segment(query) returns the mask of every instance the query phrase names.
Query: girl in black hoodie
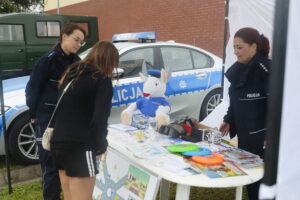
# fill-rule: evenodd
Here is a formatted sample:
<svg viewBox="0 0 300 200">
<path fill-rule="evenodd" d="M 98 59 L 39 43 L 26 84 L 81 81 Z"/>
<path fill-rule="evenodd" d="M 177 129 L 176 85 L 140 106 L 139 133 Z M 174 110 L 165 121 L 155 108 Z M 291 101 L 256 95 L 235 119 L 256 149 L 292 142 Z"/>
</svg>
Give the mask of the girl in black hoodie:
<svg viewBox="0 0 300 200">
<path fill-rule="evenodd" d="M 80 200 L 85 199 L 92 199 L 92 194 L 95 183 L 95 177 L 98 172 L 96 165 L 96 159 L 100 159 L 101 155 L 105 154 L 108 144 L 106 139 L 107 133 L 107 123 L 110 112 L 113 92 L 112 81 L 112 70 L 118 65 L 119 55 L 117 50 L 113 44 L 104 40 L 95 44 L 87 56 L 81 61 L 71 66 L 65 73 L 63 77 L 60 81 L 59 95 L 61 95 L 63 90 L 70 81 L 73 81 L 62 98 L 57 110 L 53 136 L 51 140 L 51 149 L 55 163 L 58 169 L 64 195 L 64 199 Z"/>
</svg>

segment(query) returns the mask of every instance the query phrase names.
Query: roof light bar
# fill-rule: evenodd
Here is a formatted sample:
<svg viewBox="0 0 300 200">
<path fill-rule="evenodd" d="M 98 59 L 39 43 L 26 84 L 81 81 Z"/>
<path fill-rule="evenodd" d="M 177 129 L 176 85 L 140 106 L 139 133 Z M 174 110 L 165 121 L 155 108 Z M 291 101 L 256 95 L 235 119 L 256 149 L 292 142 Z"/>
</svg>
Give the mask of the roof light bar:
<svg viewBox="0 0 300 200">
<path fill-rule="evenodd" d="M 112 40 L 114 42 L 119 42 L 133 40 L 140 40 L 145 41 L 149 40 L 152 41 L 156 39 L 156 32 L 140 32 L 136 33 L 129 33 L 115 34 L 113 35 Z"/>
</svg>

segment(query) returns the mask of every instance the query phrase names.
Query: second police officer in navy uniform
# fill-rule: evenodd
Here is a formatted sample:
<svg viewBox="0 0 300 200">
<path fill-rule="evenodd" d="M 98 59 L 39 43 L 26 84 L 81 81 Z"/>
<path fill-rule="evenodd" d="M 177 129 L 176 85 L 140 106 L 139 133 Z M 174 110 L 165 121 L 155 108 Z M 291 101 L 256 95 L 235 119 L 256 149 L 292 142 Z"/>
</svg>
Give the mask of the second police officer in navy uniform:
<svg viewBox="0 0 300 200">
<path fill-rule="evenodd" d="M 229 133 L 231 137 L 238 136 L 238 147 L 242 149 L 258 155 L 263 158 L 263 151 L 265 139 L 266 127 L 266 120 L 268 96 L 268 87 L 269 73 L 271 62 L 268 58 L 269 48 L 269 41 L 265 36 L 259 35 L 258 31 L 252 28 L 242 28 L 235 33 L 234 38 L 234 52 L 237 57 L 237 61 L 229 68 L 225 74 L 230 83 L 229 92 L 230 104 L 227 113 L 224 117 L 224 121 L 220 127 L 220 131 L 225 135 Z M 247 186 L 249 200 L 258 200 L 258 192 L 260 181 Z"/>
<path fill-rule="evenodd" d="M 61 30 L 60 37 L 58 43 L 54 48 L 54 49 L 43 55 L 37 62 L 31 74 L 30 79 L 26 87 L 26 104 L 28 105 L 31 122 L 36 124 L 36 138 L 39 151 L 39 160 L 41 165 L 43 182 L 43 200 L 59 200 L 61 190 L 59 177 L 57 169 L 53 165 L 52 157 L 50 152 L 43 149 L 41 142 L 42 136 L 47 126 L 56 105 L 58 97 L 58 82 L 68 66 L 73 63 L 81 59 L 76 54 L 80 47 L 85 44 L 84 40 L 87 33 L 79 26 L 75 24 L 65 24 Z"/>
</svg>

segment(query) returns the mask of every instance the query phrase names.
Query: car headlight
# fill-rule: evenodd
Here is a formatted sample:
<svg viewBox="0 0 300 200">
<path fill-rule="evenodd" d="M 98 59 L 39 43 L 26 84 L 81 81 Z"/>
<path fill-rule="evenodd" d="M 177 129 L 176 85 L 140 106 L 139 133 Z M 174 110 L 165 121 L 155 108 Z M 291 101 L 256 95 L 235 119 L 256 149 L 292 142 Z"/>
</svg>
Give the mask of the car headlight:
<svg viewBox="0 0 300 200">
<path fill-rule="evenodd" d="M 4 112 L 6 112 L 12 107 L 9 106 L 4 106 Z M 0 117 L 2 114 L 2 109 L 0 109 Z"/>
</svg>

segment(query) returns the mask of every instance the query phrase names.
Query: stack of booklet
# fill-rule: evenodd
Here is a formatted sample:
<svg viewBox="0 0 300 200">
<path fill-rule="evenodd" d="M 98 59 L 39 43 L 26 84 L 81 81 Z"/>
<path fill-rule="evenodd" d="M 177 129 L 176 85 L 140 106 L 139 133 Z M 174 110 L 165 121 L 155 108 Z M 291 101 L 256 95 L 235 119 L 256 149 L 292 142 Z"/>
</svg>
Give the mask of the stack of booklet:
<svg viewBox="0 0 300 200">
<path fill-rule="evenodd" d="M 263 161 L 259 156 L 243 150 L 238 148 L 233 148 L 222 151 L 221 153 L 224 157 L 224 158 L 233 162 L 234 162 L 242 167 L 247 169 L 259 167 L 263 167 Z"/>
<path fill-rule="evenodd" d="M 190 158 L 186 157 L 185 156 L 184 161 L 189 164 L 195 169 L 200 169 L 202 173 L 206 175 L 210 178 L 217 178 L 228 177 L 245 175 L 247 174 L 237 165 L 233 162 L 228 160 L 225 160 L 222 164 L 216 165 L 205 165 L 192 161 Z"/>
</svg>

